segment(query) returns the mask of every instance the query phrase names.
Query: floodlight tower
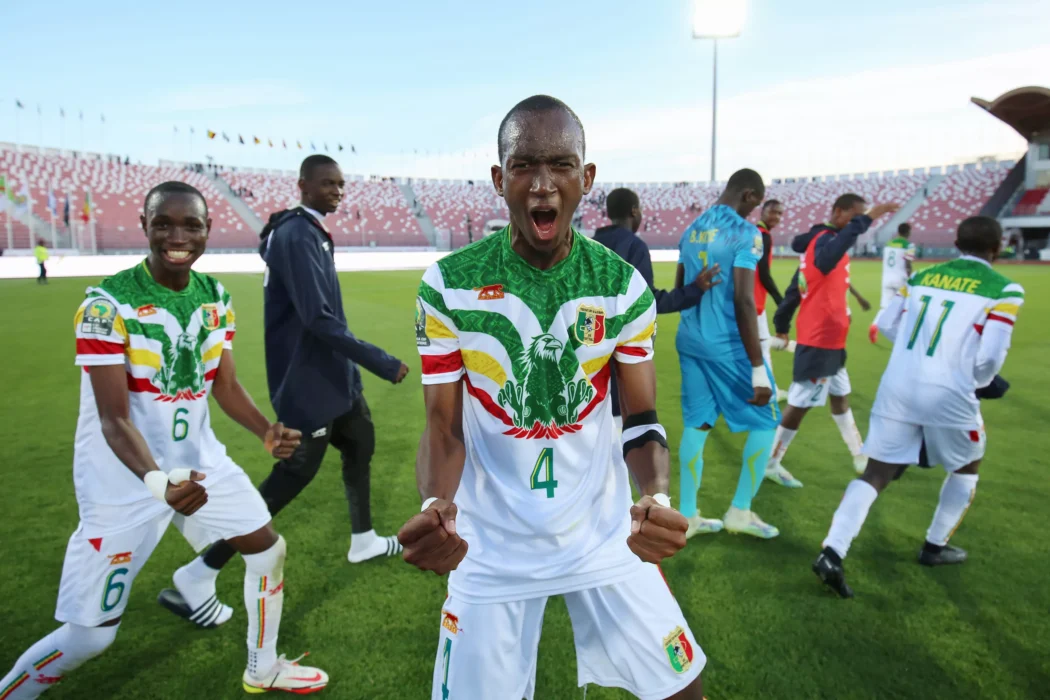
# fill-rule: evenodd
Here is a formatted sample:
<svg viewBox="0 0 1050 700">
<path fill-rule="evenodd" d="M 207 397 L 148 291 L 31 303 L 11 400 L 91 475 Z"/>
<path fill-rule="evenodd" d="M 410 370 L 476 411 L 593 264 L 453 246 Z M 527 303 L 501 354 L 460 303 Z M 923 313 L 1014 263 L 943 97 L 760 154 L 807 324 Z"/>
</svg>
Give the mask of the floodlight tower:
<svg viewBox="0 0 1050 700">
<path fill-rule="evenodd" d="M 693 39 L 711 39 L 713 43 L 713 72 L 711 158 L 711 171 L 710 180 L 713 184 L 716 180 L 717 83 L 717 53 L 718 39 L 739 37 L 746 17 L 746 0 L 694 0 L 693 27 L 692 25 Z"/>
</svg>

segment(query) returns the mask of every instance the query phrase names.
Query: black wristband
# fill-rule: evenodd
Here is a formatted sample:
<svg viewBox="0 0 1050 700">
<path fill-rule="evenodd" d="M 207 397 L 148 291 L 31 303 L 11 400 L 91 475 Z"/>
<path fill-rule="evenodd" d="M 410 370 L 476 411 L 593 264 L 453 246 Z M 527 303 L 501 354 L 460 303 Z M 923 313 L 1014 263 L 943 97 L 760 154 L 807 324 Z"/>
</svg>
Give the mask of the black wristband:
<svg viewBox="0 0 1050 700">
<path fill-rule="evenodd" d="M 659 424 L 656 410 L 648 410 L 625 417 L 623 421 L 622 429 L 625 430 L 638 426 L 645 425 Z"/>
</svg>

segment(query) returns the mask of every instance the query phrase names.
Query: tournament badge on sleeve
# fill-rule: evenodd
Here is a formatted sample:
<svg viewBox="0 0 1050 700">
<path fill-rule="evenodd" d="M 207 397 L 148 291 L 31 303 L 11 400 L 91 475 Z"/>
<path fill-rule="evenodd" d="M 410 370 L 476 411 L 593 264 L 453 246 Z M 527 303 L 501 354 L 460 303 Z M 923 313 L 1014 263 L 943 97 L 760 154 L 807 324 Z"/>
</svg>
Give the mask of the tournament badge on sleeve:
<svg viewBox="0 0 1050 700">
<path fill-rule="evenodd" d="M 577 340 L 584 345 L 592 346 L 601 343 L 605 337 L 605 308 L 583 304 L 577 308 L 577 318 L 574 329 Z"/>
<path fill-rule="evenodd" d="M 416 301 L 415 320 L 415 327 L 417 347 L 425 347 L 431 345 L 430 340 L 426 333 L 426 315 L 425 310 L 420 299 L 418 297 Z"/>
<path fill-rule="evenodd" d="M 694 653 L 691 645 L 683 629 L 679 626 L 674 629 L 668 636 L 663 639 L 663 643 L 671 665 L 676 672 L 680 674 L 683 673 L 689 669 L 694 657 Z"/>
<path fill-rule="evenodd" d="M 81 325 L 81 333 L 103 336 L 108 336 L 112 333 L 117 310 L 112 303 L 104 299 L 97 299 L 91 301 L 84 313 Z"/>
</svg>

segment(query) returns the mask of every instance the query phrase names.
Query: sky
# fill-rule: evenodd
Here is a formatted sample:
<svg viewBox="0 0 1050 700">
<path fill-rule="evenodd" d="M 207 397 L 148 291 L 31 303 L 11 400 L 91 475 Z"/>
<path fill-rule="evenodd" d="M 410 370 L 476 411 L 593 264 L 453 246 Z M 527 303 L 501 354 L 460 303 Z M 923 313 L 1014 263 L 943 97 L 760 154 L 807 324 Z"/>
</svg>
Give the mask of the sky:
<svg viewBox="0 0 1050 700">
<path fill-rule="evenodd" d="M 0 89 L 0 141 L 128 155 L 150 165 L 164 159 L 220 162 L 241 167 L 296 168 L 313 142 L 321 153 L 325 142 L 347 173 L 485 179 L 496 158 L 496 129 L 505 112 L 519 100 L 540 92 L 560 97 L 579 114 L 587 132 L 588 160 L 597 164 L 598 182 L 705 181 L 710 177 L 713 42 L 691 38 L 692 0 L 533 0 L 519 7 L 490 0 L 369 2 L 324 0 L 302 4 L 264 1 L 219 3 L 188 0 L 160 8 L 155 3 L 57 0 L 0 4 L 0 42 L 6 58 Z M 1050 3 L 1043 0 L 884 0 L 860 3 L 837 0 L 747 0 L 747 17 L 740 37 L 718 41 L 717 178 L 724 179 L 739 167 L 755 167 L 767 178 L 864 172 L 965 162 L 981 156 L 1017 157 L 1026 145 L 1011 129 L 968 102 L 973 95 L 990 99 L 1021 85 L 1050 85 Z M 228 134 L 235 143 L 205 139 L 207 130 Z"/>
</svg>

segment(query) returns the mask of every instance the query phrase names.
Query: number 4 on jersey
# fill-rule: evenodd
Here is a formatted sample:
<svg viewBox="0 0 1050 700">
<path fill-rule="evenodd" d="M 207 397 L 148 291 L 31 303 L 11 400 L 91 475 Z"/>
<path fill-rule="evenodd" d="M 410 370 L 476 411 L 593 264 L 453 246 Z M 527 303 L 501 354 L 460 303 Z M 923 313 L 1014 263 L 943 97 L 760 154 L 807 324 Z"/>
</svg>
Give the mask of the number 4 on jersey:
<svg viewBox="0 0 1050 700">
<path fill-rule="evenodd" d="M 542 449 L 531 474 L 530 480 L 531 490 L 545 489 L 547 493 L 547 498 L 553 498 L 555 495 L 555 490 L 558 484 L 554 477 L 554 449 L 549 447 Z"/>
</svg>

